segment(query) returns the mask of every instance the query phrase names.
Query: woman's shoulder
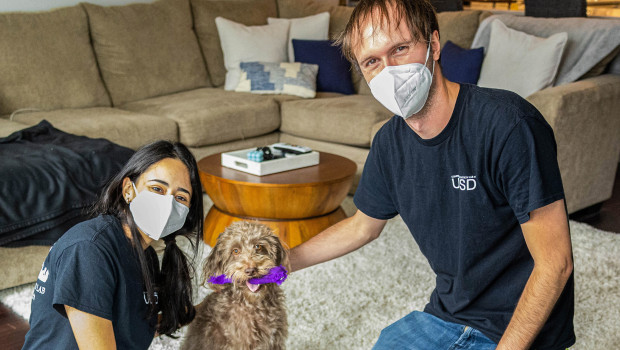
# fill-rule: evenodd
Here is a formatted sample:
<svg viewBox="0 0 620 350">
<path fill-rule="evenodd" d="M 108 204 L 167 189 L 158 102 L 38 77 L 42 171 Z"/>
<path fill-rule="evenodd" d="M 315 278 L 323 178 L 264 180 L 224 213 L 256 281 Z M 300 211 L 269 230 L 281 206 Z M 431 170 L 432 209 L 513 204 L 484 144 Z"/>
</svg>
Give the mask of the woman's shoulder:
<svg viewBox="0 0 620 350">
<path fill-rule="evenodd" d="M 115 237 L 122 235 L 122 228 L 118 219 L 113 216 L 107 215 L 101 215 L 77 224 L 68 230 L 54 245 L 55 248 L 64 248 L 75 245 L 101 245 L 109 241 L 116 241 Z"/>
</svg>

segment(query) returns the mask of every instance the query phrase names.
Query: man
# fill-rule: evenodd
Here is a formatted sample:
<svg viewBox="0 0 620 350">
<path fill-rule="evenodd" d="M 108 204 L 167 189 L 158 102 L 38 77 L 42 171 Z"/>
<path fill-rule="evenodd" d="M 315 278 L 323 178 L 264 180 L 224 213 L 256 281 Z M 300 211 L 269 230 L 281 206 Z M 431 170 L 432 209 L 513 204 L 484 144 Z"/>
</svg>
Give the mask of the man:
<svg viewBox="0 0 620 350">
<path fill-rule="evenodd" d="M 378 237 L 388 219 L 400 214 L 437 276 L 436 287 L 424 312 L 413 312 L 382 331 L 374 349 L 564 349 L 574 344 L 572 252 L 564 195 L 556 157 L 556 146 L 551 128 L 535 108 L 514 93 L 450 82 L 443 77 L 438 61 L 440 56 L 439 29 L 434 11 L 428 0 L 362 0 L 355 9 L 341 39 L 344 53 L 362 73 L 375 97 L 396 115 L 378 132 L 373 142 L 354 200 L 358 210 L 353 216 L 333 226 L 291 251 L 291 269 L 296 270 L 341 256 L 357 249 Z"/>
</svg>

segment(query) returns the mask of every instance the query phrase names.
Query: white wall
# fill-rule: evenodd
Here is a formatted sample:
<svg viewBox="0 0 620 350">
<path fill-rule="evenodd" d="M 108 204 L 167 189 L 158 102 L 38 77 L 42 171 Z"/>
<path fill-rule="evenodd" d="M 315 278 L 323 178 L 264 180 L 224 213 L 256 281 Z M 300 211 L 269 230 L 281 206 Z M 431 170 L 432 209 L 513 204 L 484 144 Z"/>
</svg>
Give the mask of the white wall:
<svg viewBox="0 0 620 350">
<path fill-rule="evenodd" d="M 156 0 L 0 0 L 0 12 L 27 11 L 27 12 L 36 11 L 48 10 L 61 7 L 73 6 L 81 2 L 88 2 L 90 3 L 108 6 L 117 5 L 125 5 L 125 4 L 142 2 L 143 3 L 153 2 Z"/>
</svg>

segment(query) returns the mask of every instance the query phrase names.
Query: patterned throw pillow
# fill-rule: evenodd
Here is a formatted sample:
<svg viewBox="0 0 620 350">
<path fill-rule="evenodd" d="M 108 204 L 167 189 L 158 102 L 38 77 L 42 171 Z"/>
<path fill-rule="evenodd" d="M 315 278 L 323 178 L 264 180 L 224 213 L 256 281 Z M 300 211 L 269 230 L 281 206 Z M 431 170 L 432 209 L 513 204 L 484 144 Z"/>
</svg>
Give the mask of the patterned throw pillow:
<svg viewBox="0 0 620 350">
<path fill-rule="evenodd" d="M 295 62 L 272 63 L 266 62 L 243 62 L 240 64 L 241 72 L 241 77 L 238 85 L 235 91 L 240 92 L 248 92 L 260 94 L 287 94 L 299 96 L 305 98 L 313 98 L 316 94 L 316 78 L 318 71 L 318 65 Z"/>
</svg>

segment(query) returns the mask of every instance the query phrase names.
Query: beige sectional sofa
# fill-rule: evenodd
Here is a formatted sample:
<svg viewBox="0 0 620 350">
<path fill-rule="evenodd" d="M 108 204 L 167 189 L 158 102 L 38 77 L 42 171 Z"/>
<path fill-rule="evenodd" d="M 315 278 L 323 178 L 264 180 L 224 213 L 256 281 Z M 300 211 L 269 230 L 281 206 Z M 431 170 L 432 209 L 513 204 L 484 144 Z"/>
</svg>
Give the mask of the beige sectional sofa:
<svg viewBox="0 0 620 350">
<path fill-rule="evenodd" d="M 86 4 L 46 12 L 0 13 L 0 137 L 46 120 L 62 131 L 97 138 L 101 137 L 134 149 L 156 139 L 178 140 L 186 144 L 198 159 L 213 153 L 268 144 L 280 141 L 306 145 L 317 150 L 343 155 L 357 162 L 359 177 L 374 134 L 392 115 L 370 96 L 366 83 L 353 73 L 357 94 L 318 93 L 314 100 L 282 95 L 260 95 L 223 90 L 225 72 L 223 57 L 214 20 L 218 15 L 248 25 L 267 24 L 267 17 L 295 18 L 330 11 L 330 36 L 334 37 L 345 25 L 353 8 L 338 6 L 338 0 L 162 0 L 153 3 L 108 7 Z M 555 130 L 559 148 L 559 160 L 565 186 L 569 211 L 573 212 L 609 198 L 620 151 L 620 141 L 617 135 L 620 128 L 620 76 L 605 74 L 566 85 L 544 89 L 528 98 L 544 115 Z M 3 278 L 0 282 L 0 289 L 34 281 L 48 247 L 4 248 L 0 248 Z M 450 40 L 463 47 L 469 47 L 480 22 L 491 13 L 476 11 L 439 14 L 442 44 Z"/>
</svg>

